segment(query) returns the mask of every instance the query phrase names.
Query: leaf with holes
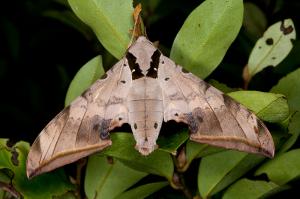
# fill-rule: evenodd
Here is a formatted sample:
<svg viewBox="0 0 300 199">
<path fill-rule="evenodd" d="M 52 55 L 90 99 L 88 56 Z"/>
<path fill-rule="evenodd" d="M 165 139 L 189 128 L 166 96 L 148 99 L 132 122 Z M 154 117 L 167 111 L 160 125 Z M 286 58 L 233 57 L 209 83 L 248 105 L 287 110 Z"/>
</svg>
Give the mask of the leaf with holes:
<svg viewBox="0 0 300 199">
<path fill-rule="evenodd" d="M 7 146 L 7 139 L 0 139 L 0 169 L 7 169 L 11 171 L 12 185 L 14 190 L 21 194 L 24 198 L 37 199 L 41 198 L 50 199 L 54 196 L 58 196 L 67 192 L 74 188 L 72 184 L 71 184 L 62 170 L 58 170 L 51 173 L 45 174 L 37 177 L 29 181 L 26 175 L 26 168 L 25 164 L 27 156 L 29 149 L 29 144 L 21 141 L 17 143 L 11 147 Z"/>
<path fill-rule="evenodd" d="M 250 55 L 247 66 L 244 70 L 244 80 L 248 81 L 256 74 L 265 68 L 269 66 L 276 66 L 288 55 L 291 50 L 293 46 L 292 41 L 296 38 L 296 34 L 294 25 L 292 19 L 287 19 L 280 22 L 278 22 L 268 28 L 264 34 L 262 38 L 257 41 Z"/>
</svg>

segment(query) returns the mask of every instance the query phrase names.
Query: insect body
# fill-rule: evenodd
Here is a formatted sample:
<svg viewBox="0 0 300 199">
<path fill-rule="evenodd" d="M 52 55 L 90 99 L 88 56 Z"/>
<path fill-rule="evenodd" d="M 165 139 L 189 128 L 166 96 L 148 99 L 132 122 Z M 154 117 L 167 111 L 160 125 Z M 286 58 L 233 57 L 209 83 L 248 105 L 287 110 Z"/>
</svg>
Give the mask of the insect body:
<svg viewBox="0 0 300 199">
<path fill-rule="evenodd" d="M 163 122 L 171 120 L 186 123 L 190 130 L 190 139 L 194 141 L 237 150 L 260 154 L 270 157 L 274 156 L 274 144 L 271 136 L 265 125 L 251 112 L 246 108 L 218 90 L 197 77 L 191 73 L 186 72 L 170 59 L 166 57 L 145 37 L 141 36 L 129 47 L 124 57 L 113 66 L 102 79 L 97 80 L 94 84 L 53 119 L 42 131 L 31 147 L 27 161 L 27 175 L 31 177 L 54 169 L 61 166 L 75 161 L 110 146 L 112 143 L 109 137 L 109 132 L 115 128 L 121 126 L 125 123 L 129 123 L 136 141 L 136 149 L 143 155 L 148 155 L 157 148 L 156 142 Z"/>
</svg>

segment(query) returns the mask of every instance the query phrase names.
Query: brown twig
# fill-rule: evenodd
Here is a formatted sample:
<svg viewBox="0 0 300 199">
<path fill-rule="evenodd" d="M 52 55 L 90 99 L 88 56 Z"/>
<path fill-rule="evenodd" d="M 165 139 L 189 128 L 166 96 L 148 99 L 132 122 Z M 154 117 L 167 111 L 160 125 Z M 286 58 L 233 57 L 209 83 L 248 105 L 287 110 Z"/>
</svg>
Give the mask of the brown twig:
<svg viewBox="0 0 300 199">
<path fill-rule="evenodd" d="M 182 168 L 185 163 L 186 163 L 185 152 L 185 147 L 183 147 L 178 154 L 178 156 L 173 158 L 174 163 L 175 167 L 175 170 L 172 181 L 171 186 L 176 189 L 181 190 L 185 196 L 189 199 L 193 199 L 193 195 L 191 191 L 186 185 L 184 175 L 184 171 L 182 171 Z"/>
</svg>

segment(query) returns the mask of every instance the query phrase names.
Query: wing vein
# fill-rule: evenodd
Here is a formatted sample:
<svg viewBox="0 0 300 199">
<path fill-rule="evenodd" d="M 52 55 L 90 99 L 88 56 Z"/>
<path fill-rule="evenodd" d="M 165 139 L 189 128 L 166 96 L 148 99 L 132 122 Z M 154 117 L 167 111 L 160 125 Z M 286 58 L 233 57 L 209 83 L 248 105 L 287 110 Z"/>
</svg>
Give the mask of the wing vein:
<svg viewBox="0 0 300 199">
<path fill-rule="evenodd" d="M 87 103 L 85 112 L 84 113 L 80 122 L 80 124 L 76 132 L 75 144 L 75 148 L 76 147 L 78 135 L 78 133 L 81 128 L 81 126 L 87 112 L 89 103 L 88 103 L 87 99 L 86 101 Z"/>
<path fill-rule="evenodd" d="M 55 150 L 60 137 L 69 119 L 69 113 L 66 121 L 67 122 L 65 122 L 63 127 L 61 131 L 60 132 L 54 147 L 50 157 L 52 157 Z M 53 136 L 53 138 L 49 146 L 51 146 L 53 141 L 54 141 L 55 136 Z M 44 157 L 45 158 L 47 154 L 49 149 L 51 148 L 49 147 L 48 146 L 47 152 Z M 44 161 L 42 159 L 39 161 Z"/>
</svg>

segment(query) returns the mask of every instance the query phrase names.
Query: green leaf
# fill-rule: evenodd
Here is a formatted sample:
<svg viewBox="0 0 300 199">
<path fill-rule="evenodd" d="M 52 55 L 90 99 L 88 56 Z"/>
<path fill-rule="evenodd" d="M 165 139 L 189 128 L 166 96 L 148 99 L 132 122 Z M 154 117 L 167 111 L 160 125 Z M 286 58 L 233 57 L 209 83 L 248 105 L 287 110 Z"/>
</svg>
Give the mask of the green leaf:
<svg viewBox="0 0 300 199">
<path fill-rule="evenodd" d="M 226 150 L 223 148 L 211 146 L 207 144 L 203 144 L 188 140 L 186 146 L 186 161 L 184 165 L 180 165 L 182 166 L 181 170 L 184 171 L 188 168 L 192 161 L 196 158 L 204 157 L 208 155 L 210 155 L 214 153 L 220 152 Z"/>
<path fill-rule="evenodd" d="M 239 198 L 248 199 L 256 199 L 261 198 L 272 191 L 273 191 L 279 187 L 279 186 L 272 182 L 250 180 L 243 178 L 235 183 L 227 189 L 222 198 L 225 199 L 241 199 Z"/>
<path fill-rule="evenodd" d="M 189 137 L 188 131 L 186 130 L 184 130 L 180 132 L 177 132 L 171 136 L 163 137 L 159 137 L 157 141 L 158 147 L 159 145 L 159 150 L 161 150 L 169 153 L 176 154 L 177 150 Z"/>
<path fill-rule="evenodd" d="M 300 78 L 299 80 L 300 74 L 300 68 L 298 68 L 298 69 L 290 73 L 285 77 L 284 77 L 279 81 L 277 85 L 274 86 L 271 90 L 271 92 L 276 93 L 280 93 L 286 96 L 288 100 L 288 102 L 291 112 L 294 111 L 300 111 L 300 86 Z"/>
<path fill-rule="evenodd" d="M 246 31 L 246 32 L 250 34 L 250 36 L 254 37 L 257 39 L 261 36 L 266 28 L 267 24 L 267 20 L 265 15 L 260 8 L 253 3 L 249 2 L 245 2 L 244 5 L 244 16 L 243 25 Z"/>
<path fill-rule="evenodd" d="M 84 0 L 86 1 L 78 0 L 68 0 L 71 7 L 74 12 L 81 20 L 92 28 L 101 43 L 112 55 L 118 59 L 120 59 L 124 54 L 130 41 L 130 31 L 133 27 L 133 23 L 132 14 L 133 13 L 132 0 Z"/>
<path fill-rule="evenodd" d="M 213 195 L 226 187 L 246 173 L 251 169 L 262 161 L 264 157 L 256 155 L 244 153 L 245 152 L 231 151 L 225 151 L 210 155 L 205 157 L 201 159 L 198 175 L 198 185 L 199 191 L 202 197 L 206 198 Z"/>
<path fill-rule="evenodd" d="M 68 192 L 64 194 L 59 196 L 54 196 L 53 199 L 78 199 L 78 196 L 77 198 L 76 193 L 72 192 Z"/>
<path fill-rule="evenodd" d="M 188 70 L 200 77 L 203 78 L 207 77 L 218 65 L 224 57 L 227 50 L 237 35 L 242 24 L 243 14 L 243 0 L 229 0 L 225 1 L 213 0 L 206 0 L 189 15 L 176 37 L 171 50 L 170 58 Z"/>
<path fill-rule="evenodd" d="M 5 197 L 5 193 L 3 189 L 0 189 L 0 198 L 3 199 L 5 198 L 4 195 Z"/>
<path fill-rule="evenodd" d="M 296 112 L 292 117 L 288 127 L 289 133 L 293 135 L 287 139 L 287 140 L 280 149 L 280 150 L 277 154 L 285 152 L 291 148 L 294 145 L 298 138 L 300 134 L 300 112 Z"/>
<path fill-rule="evenodd" d="M 239 90 L 237 89 L 231 88 L 226 85 L 226 84 L 218 82 L 218 81 L 213 79 L 209 79 L 208 83 L 224 93 L 228 93 L 231 92 Z"/>
<path fill-rule="evenodd" d="M 282 154 L 280 154 L 273 159 L 267 162 L 260 167 L 255 173 L 255 175 L 260 175 L 264 173 L 267 174 L 268 178 L 272 181 L 279 185 L 283 185 L 294 179 L 299 177 L 300 175 L 300 149 L 295 149 Z"/>
<path fill-rule="evenodd" d="M 151 194 L 154 193 L 164 187 L 168 185 L 168 182 L 157 182 L 155 183 L 151 183 L 139 186 L 123 193 L 116 197 L 114 198 L 117 199 L 132 199 L 141 198 L 145 198 Z"/>
<path fill-rule="evenodd" d="M 88 198 L 101 199 L 99 198 L 111 199 L 122 193 L 127 189 L 136 183 L 148 174 L 143 172 L 137 171 L 126 166 L 119 161 L 114 159 L 113 163 L 109 163 L 106 157 L 103 157 L 97 154 L 89 157 L 87 167 L 85 181 L 85 192 Z"/>
<path fill-rule="evenodd" d="M 280 122 L 286 119 L 289 115 L 289 108 L 287 102 L 287 101 L 283 95 L 279 94 L 255 91 L 238 91 L 229 93 L 227 94 L 251 110 L 260 118 L 265 121 L 272 122 Z"/>
<path fill-rule="evenodd" d="M 102 64 L 102 60 L 101 56 L 96 56 L 96 57 L 92 59 L 83 66 L 81 68 L 77 73 L 71 82 L 66 95 L 65 102 L 65 106 L 67 106 L 77 97 L 81 94 L 104 73 L 103 67 Z"/>
<path fill-rule="evenodd" d="M 291 39 L 295 39 L 296 37 L 295 29 L 293 23 L 292 19 L 287 19 L 283 22 L 278 22 L 269 27 L 264 34 L 262 38 L 257 41 L 250 55 L 248 62 L 248 70 L 250 78 L 265 68 L 269 66 L 276 66 L 288 55 L 291 50 L 293 46 Z"/>
<path fill-rule="evenodd" d="M 26 160 L 29 149 L 29 144 L 21 141 L 16 144 L 12 147 L 8 147 L 6 144 L 7 140 L 5 139 L 0 139 L 0 169 L 8 169 L 13 172 L 12 179 L 12 184 L 15 189 L 20 193 L 21 193 L 24 198 L 37 199 L 41 198 L 50 199 L 54 196 L 59 196 L 74 188 L 67 178 L 62 170 L 57 170 L 53 172 L 41 175 L 36 177 L 31 180 L 28 180 L 26 174 Z"/>
<path fill-rule="evenodd" d="M 172 159 L 169 153 L 160 150 L 156 150 L 148 156 L 143 156 L 134 148 L 135 144 L 135 141 L 132 134 L 126 133 L 111 133 L 112 146 L 104 150 L 102 153 L 109 156 L 115 157 L 122 162 L 134 169 L 145 172 L 166 177 L 169 181 L 172 179 L 174 167 Z"/>
</svg>

